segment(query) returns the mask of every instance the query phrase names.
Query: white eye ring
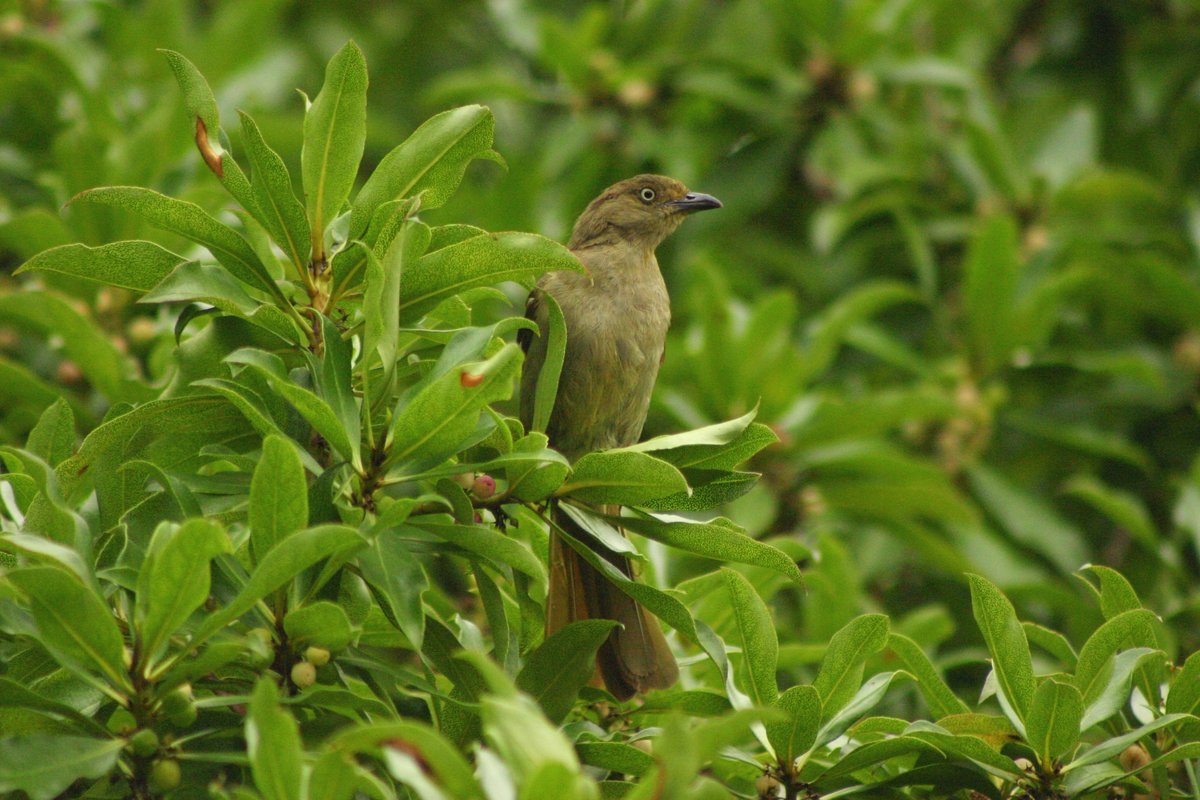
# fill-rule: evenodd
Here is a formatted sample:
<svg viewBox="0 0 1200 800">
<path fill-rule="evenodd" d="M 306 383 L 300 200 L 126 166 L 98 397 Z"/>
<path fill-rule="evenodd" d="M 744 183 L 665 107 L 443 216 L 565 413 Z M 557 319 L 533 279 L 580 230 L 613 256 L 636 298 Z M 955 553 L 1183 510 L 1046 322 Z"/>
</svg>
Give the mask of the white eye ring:
<svg viewBox="0 0 1200 800">
<path fill-rule="evenodd" d="M 639 195 L 644 202 L 649 203 L 655 199 L 656 195 L 655 191 L 649 187 L 645 187 L 640 190 Z"/>
</svg>

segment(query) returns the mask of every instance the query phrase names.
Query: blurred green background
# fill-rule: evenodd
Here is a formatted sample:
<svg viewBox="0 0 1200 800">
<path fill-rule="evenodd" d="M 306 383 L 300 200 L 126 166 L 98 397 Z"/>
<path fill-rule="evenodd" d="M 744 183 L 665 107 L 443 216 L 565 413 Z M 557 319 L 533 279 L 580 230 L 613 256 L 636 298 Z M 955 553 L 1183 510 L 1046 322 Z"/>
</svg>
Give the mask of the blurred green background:
<svg viewBox="0 0 1200 800">
<path fill-rule="evenodd" d="M 111 401 L 145 398 L 170 377 L 173 320 L 132 304 L 118 292 L 42 276 L 78 317 L 71 330 L 49 329 L 14 296 L 13 269 L 49 245 L 143 237 L 185 251 L 185 244 L 106 206 L 62 207 L 78 191 L 101 184 L 139 184 L 221 209 L 221 189 L 194 153 L 189 123 L 160 47 L 182 51 L 209 78 L 227 119 L 246 109 L 297 176 L 303 99 L 320 87 L 325 60 L 350 37 L 362 45 L 371 71 L 365 174 L 429 115 L 457 104 L 486 103 L 497 115 L 496 146 L 509 166 L 474 165 L 461 192 L 430 218 L 565 237 L 576 214 L 606 184 L 645 170 L 670 174 L 725 201 L 724 210 L 694 220 L 659 251 L 677 315 L 647 433 L 681 429 L 758 409 L 783 440 L 754 463 L 766 478 L 726 512 L 758 534 L 793 533 L 816 548 L 807 595 L 776 597 L 783 667 L 811 662 L 817 645 L 857 613 L 884 609 L 897 629 L 942 652 L 952 683 L 970 684 L 954 667 L 976 653 L 963 571 L 981 572 L 1004 587 L 1026 617 L 1081 637 L 1102 619 L 1075 571 L 1090 561 L 1118 568 L 1188 652 L 1200 648 L 1200 421 L 1196 407 L 1200 366 L 1200 5 L 1184 0 L 647 0 L 643 2 L 161 2 L 7 2 L 0 12 L 0 439 L 18 443 L 56 393 L 67 392 L 84 424 L 96 424 Z M 670 567 L 677 578 L 691 573 L 681 557 Z"/>
</svg>

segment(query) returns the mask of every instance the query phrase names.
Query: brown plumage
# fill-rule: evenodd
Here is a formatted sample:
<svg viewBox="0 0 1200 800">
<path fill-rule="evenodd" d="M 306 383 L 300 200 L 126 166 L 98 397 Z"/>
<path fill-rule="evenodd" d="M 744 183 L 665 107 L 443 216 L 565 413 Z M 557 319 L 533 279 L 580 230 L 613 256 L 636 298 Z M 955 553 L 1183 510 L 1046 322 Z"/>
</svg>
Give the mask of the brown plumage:
<svg viewBox="0 0 1200 800">
<path fill-rule="evenodd" d="M 547 313 L 539 302 L 543 292 L 549 292 L 561 306 L 567 327 L 567 346 L 554 409 L 546 431 L 552 445 L 573 461 L 590 451 L 631 445 L 639 440 L 662 357 L 670 318 L 669 300 L 654 250 L 692 212 L 721 206 L 714 197 L 689 191 L 680 181 L 658 175 L 641 175 L 611 186 L 592 201 L 576 222 L 569 245 L 588 273 L 555 272 L 544 275 L 530 296 L 526 314 L 538 324 L 542 336 L 523 331 L 520 341 L 527 354 L 522 380 L 521 417 L 528 428 L 532 420 L 536 381 L 546 354 Z M 547 635 L 580 618 L 614 619 L 622 624 L 598 652 L 598 669 L 609 691 L 622 700 L 647 689 L 668 687 L 678 678 L 678 669 L 657 620 L 602 576 L 558 536 L 551 535 L 550 584 L 547 608 Z M 628 558 L 602 548 L 561 513 L 554 513 L 554 522 L 588 542 L 605 558 L 632 577 Z"/>
</svg>

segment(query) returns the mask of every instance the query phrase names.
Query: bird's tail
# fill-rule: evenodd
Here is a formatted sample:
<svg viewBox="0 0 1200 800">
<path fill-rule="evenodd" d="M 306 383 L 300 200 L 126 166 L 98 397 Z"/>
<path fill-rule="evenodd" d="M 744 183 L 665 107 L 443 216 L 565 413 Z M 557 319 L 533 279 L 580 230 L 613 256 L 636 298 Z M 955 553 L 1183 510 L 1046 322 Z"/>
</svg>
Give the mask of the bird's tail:
<svg viewBox="0 0 1200 800">
<path fill-rule="evenodd" d="M 617 588 L 552 530 L 550 538 L 550 569 L 545 634 L 550 635 L 571 622 L 586 619 L 612 619 L 623 626 L 615 629 L 597 652 L 598 673 L 607 689 L 618 699 L 625 700 L 637 693 L 673 685 L 678 677 L 678 667 L 657 620 L 644 608 Z M 628 558 L 601 547 L 572 520 L 556 507 L 551 510 L 554 523 L 582 541 L 589 543 L 595 551 L 632 578 L 632 570 Z"/>
</svg>

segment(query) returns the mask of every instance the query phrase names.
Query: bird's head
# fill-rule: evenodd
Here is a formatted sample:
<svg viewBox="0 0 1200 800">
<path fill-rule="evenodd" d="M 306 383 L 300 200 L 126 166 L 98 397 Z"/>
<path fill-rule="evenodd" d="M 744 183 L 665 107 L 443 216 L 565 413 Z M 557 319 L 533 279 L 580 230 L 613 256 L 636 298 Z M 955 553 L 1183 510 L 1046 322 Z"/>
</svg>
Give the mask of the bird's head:
<svg viewBox="0 0 1200 800">
<path fill-rule="evenodd" d="M 652 250 L 677 228 L 686 216 L 697 211 L 721 207 L 721 202 L 711 195 L 691 191 L 680 181 L 664 176 L 644 174 L 613 184 L 592 201 L 577 221 L 570 242 L 572 249 L 591 244 L 629 242 Z"/>
</svg>

